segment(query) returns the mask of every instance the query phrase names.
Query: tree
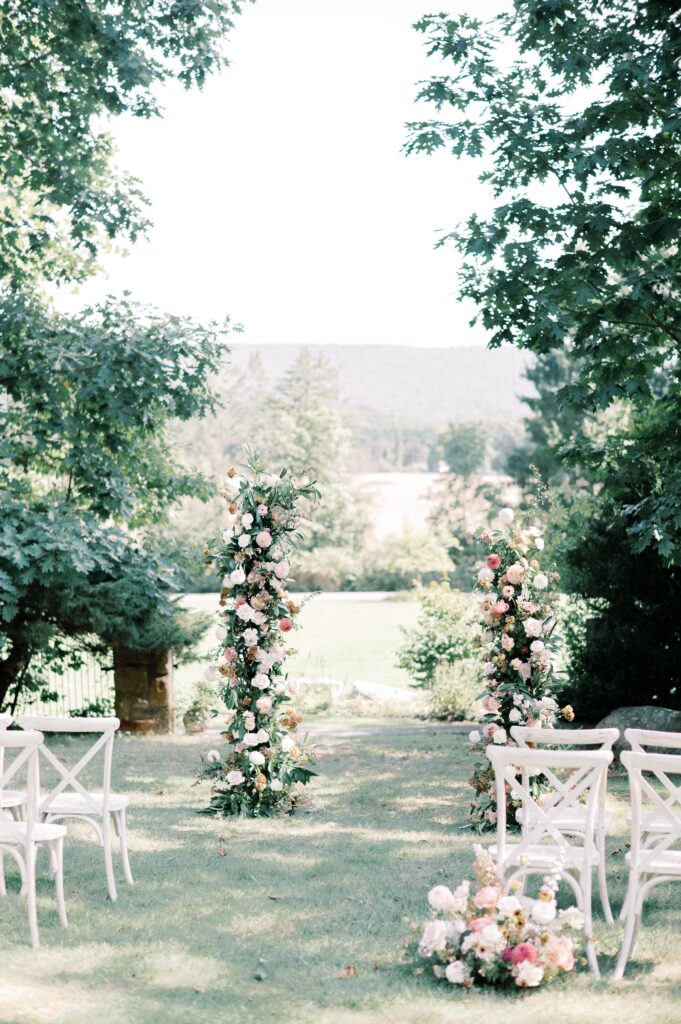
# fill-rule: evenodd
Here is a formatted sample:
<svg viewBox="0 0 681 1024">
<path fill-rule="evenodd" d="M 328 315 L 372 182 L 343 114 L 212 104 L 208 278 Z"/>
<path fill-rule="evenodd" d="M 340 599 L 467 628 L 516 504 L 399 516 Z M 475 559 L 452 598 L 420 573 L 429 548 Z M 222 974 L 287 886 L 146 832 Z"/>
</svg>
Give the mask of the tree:
<svg viewBox="0 0 681 1024">
<path fill-rule="evenodd" d="M 508 342 L 535 352 L 546 370 L 552 356 L 570 356 L 569 378 L 554 392 L 558 430 L 567 430 L 562 453 L 587 476 L 591 496 L 579 501 L 565 522 L 562 558 L 565 586 L 591 599 L 593 644 L 583 649 L 573 670 L 595 688 L 609 683 L 610 654 L 621 664 L 617 693 L 647 698 L 637 667 L 643 614 L 669 624 L 664 610 L 674 598 L 681 555 L 681 470 L 677 454 L 681 440 L 681 292 L 678 287 L 681 258 L 678 247 L 681 174 L 678 141 L 681 74 L 677 60 L 681 33 L 676 5 L 610 0 L 516 0 L 512 11 L 487 21 L 442 15 L 424 18 L 416 27 L 428 36 L 429 52 L 451 68 L 423 84 L 420 97 L 435 104 L 442 116 L 410 126 L 409 152 L 431 152 L 446 145 L 457 156 L 488 157 L 481 177 L 489 186 L 495 205 L 489 217 L 473 214 L 453 237 L 462 254 L 461 295 L 473 300 L 494 347 Z M 654 685 L 657 695 L 676 693 L 680 670 L 666 658 Z M 615 598 L 618 575 L 626 564 L 627 599 Z M 592 532 L 600 552 L 584 561 L 585 545 Z M 608 563 L 607 550 L 619 553 Z"/>
<path fill-rule="evenodd" d="M 428 36 L 429 53 L 446 61 L 453 70 L 426 81 L 419 95 L 453 116 L 411 125 L 408 151 L 432 152 L 447 145 L 455 155 L 489 156 L 483 175 L 497 203 L 488 218 L 474 214 L 454 237 L 464 257 L 460 294 L 474 301 L 494 347 L 508 342 L 541 354 L 569 345 L 580 368 L 579 379 L 561 389 L 561 399 L 588 414 L 624 402 L 629 412 L 602 445 L 585 440 L 573 454 L 584 461 L 612 460 L 631 481 L 642 458 L 647 463 L 646 492 L 634 486 L 618 512 L 634 551 L 653 549 L 664 559 L 678 561 L 681 554 L 681 472 L 678 465 L 681 319 L 680 256 L 678 248 L 681 171 L 677 140 L 681 77 L 677 60 L 681 26 L 668 3 L 614 0 L 605 7 L 595 0 L 517 0 L 512 11 L 485 22 L 467 17 L 427 16 L 416 27 Z M 516 51 L 509 64 L 507 47 Z"/>
<path fill-rule="evenodd" d="M 161 114 L 157 85 L 176 78 L 187 87 L 202 85 L 209 74 L 224 65 L 223 39 L 246 0 L 216 0 L 210 3 L 190 2 L 108 3 L 104 0 L 62 0 L 50 3 L 26 3 L 21 0 L 0 0 L 0 175 L 4 187 L 0 220 L 0 282 L 16 285 L 42 278 L 53 280 L 81 279 L 93 271 L 97 255 L 110 239 L 134 239 L 147 228 L 146 201 L 136 180 L 115 168 L 108 119 L 123 114 L 147 118 Z"/>
<path fill-rule="evenodd" d="M 193 630 L 174 613 L 172 572 L 155 541 L 154 526 L 163 520 L 168 505 L 185 495 L 205 495 L 208 483 L 198 474 L 178 469 L 165 437 L 168 419 L 200 416 L 214 407 L 208 373 L 218 357 L 221 341 L 217 328 L 204 329 L 187 320 L 161 317 L 122 300 L 70 317 L 60 316 L 37 301 L 17 295 L 0 306 L 0 705 L 15 702 L 22 687 L 37 689 L 43 684 L 45 667 L 67 655 L 78 661 L 85 650 L 100 653 L 116 643 L 145 651 L 169 645 L 181 649 Z"/>
</svg>

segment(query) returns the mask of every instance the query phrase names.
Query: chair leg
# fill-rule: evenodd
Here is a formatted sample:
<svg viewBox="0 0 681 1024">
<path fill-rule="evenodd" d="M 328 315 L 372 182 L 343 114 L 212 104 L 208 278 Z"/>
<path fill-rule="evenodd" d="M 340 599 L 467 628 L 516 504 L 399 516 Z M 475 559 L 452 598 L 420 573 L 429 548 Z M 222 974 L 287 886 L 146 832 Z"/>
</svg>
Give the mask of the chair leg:
<svg viewBox="0 0 681 1024">
<path fill-rule="evenodd" d="M 584 921 L 585 949 L 588 963 L 595 977 L 600 979 L 600 972 L 593 936 L 592 903 L 592 882 L 591 869 L 582 873 L 580 887 L 582 891 L 582 910 Z"/>
<path fill-rule="evenodd" d="M 599 856 L 598 869 L 598 873 L 599 893 L 606 923 L 610 925 L 614 923 L 613 916 L 609 900 L 607 882 L 605 836 L 601 835 L 599 840 L 598 851 Z"/>
<path fill-rule="evenodd" d="M 110 814 L 105 814 L 103 818 L 102 827 L 102 834 L 107 882 L 110 900 L 114 903 L 117 899 L 117 892 L 113 867 L 113 859 L 111 837 L 111 818 Z"/>
<path fill-rule="evenodd" d="M 637 907 L 637 896 L 633 891 L 629 897 L 629 911 L 627 917 L 622 945 L 614 973 L 614 980 L 622 980 L 627 963 L 633 952 L 640 922 L 642 910 L 642 907 Z"/>
<path fill-rule="evenodd" d="M 6 896 L 7 894 L 5 878 L 4 867 L 4 852 L 0 849 L 0 896 Z"/>
<path fill-rule="evenodd" d="M 122 808 L 115 816 L 124 873 L 125 880 L 130 885 L 134 884 L 129 862 L 127 843 L 126 809 Z"/>
<path fill-rule="evenodd" d="M 68 927 L 68 922 L 65 905 L 63 868 L 64 862 L 64 840 L 61 838 L 56 840 L 51 848 L 54 850 L 54 869 L 53 874 L 55 885 L 56 900 L 60 922 L 64 928 Z"/>
<path fill-rule="evenodd" d="M 30 934 L 32 947 L 39 948 L 39 938 L 37 914 L 37 902 L 35 878 L 36 874 L 36 847 L 34 846 L 25 848 L 25 883 Z"/>
</svg>

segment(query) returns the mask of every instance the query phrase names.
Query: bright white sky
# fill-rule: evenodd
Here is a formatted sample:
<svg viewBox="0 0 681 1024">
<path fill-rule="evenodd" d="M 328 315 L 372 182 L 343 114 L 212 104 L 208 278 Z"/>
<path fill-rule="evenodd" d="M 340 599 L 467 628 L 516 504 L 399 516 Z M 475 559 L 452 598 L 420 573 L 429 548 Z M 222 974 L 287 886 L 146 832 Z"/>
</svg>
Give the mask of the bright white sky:
<svg viewBox="0 0 681 1024">
<path fill-rule="evenodd" d="M 232 65 L 201 92 L 186 93 L 175 87 L 164 93 L 165 119 L 151 122 L 128 120 L 116 124 L 121 165 L 139 177 L 152 204 L 153 229 L 148 242 L 138 243 L 127 257 L 111 256 L 106 261 L 106 276 L 80 290 L 77 304 L 125 289 L 165 310 L 204 319 L 228 315 L 245 326 L 244 343 L 386 343 L 427 346 L 444 346 L 484 342 L 483 332 L 469 329 L 470 308 L 462 308 L 455 297 L 457 254 L 452 245 L 434 252 L 438 229 L 449 230 L 476 208 L 487 205 L 473 165 L 447 154 L 406 158 L 401 151 L 405 121 L 419 117 L 414 101 L 417 80 L 439 71 L 438 62 L 425 59 L 423 37 L 410 27 L 423 14 L 438 7 L 427 0 L 259 0 L 239 18 L 227 46 Z M 480 13 L 480 2 L 457 0 L 439 7 Z M 485 0 L 485 14 L 495 14 L 500 0 Z"/>
</svg>

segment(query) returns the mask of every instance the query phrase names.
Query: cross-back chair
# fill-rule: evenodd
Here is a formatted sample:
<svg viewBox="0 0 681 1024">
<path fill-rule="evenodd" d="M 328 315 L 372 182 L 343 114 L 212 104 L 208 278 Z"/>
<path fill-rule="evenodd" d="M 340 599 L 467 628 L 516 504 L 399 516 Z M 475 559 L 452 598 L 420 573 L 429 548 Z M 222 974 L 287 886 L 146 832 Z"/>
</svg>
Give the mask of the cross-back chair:
<svg viewBox="0 0 681 1024">
<path fill-rule="evenodd" d="M 629 877 L 625 906 L 625 929 L 623 942 L 615 971 L 615 979 L 622 978 L 627 963 L 634 952 L 641 920 L 643 905 L 652 888 L 668 881 L 681 880 L 681 756 L 672 754 L 654 754 L 642 751 L 624 751 L 620 758 L 628 772 L 631 804 L 631 847 L 625 858 L 629 868 Z"/>
<path fill-rule="evenodd" d="M 510 731 L 513 739 L 523 748 L 567 747 L 581 749 L 585 747 L 602 750 L 611 750 L 621 733 L 618 728 L 575 729 L 550 729 L 534 727 L 513 726 Z M 608 924 L 613 924 L 613 917 L 607 888 L 606 815 L 607 777 L 606 772 L 597 814 L 595 839 L 599 854 L 598 875 L 599 893 L 605 919 Z M 582 804 L 565 811 L 560 823 L 563 831 L 583 835 L 585 824 L 585 808 Z M 516 817 L 519 824 L 524 827 L 524 808 L 520 808 Z M 528 783 L 528 776 L 523 776 L 524 784 Z"/>
<path fill-rule="evenodd" d="M 3 756 L 3 768 L 0 774 L 0 794 L 11 780 L 16 782 L 18 773 L 24 768 L 27 776 L 25 815 L 24 820 L 16 820 L 5 814 L 0 815 L 0 850 L 14 859 L 19 869 L 27 902 L 31 943 L 34 948 L 39 947 L 36 888 L 36 861 L 39 848 L 45 847 L 48 854 L 51 873 L 54 877 L 57 904 L 60 921 L 65 928 L 68 924 L 66 914 L 63 883 L 63 842 L 68 830 L 64 825 L 40 822 L 37 805 L 38 770 L 38 752 L 43 743 L 43 734 L 37 731 L 11 732 L 5 729 L 0 732 L 0 750 L 12 757 L 11 764 L 5 765 Z"/>
<path fill-rule="evenodd" d="M 586 955 L 592 971 L 598 978 L 600 973 L 592 935 L 592 873 L 598 866 L 599 855 L 596 840 L 598 812 L 605 775 L 614 755 L 608 750 L 563 751 L 501 747 L 490 744 L 485 751 L 494 768 L 497 806 L 497 843 L 489 850 L 497 863 L 500 877 L 506 885 L 516 880 L 521 881 L 534 874 L 555 874 L 568 883 L 583 914 Z M 524 825 L 520 836 L 508 829 L 506 797 L 510 790 L 519 801 L 524 811 Z M 578 833 L 564 829 L 561 823 L 568 814 L 581 813 L 584 808 L 584 828 Z M 551 788 L 540 796 L 535 795 L 527 781 L 535 773 L 540 773 Z"/>
<path fill-rule="evenodd" d="M 18 720 L 22 728 L 33 728 L 50 733 L 89 734 L 97 738 L 72 768 L 67 767 L 45 743 L 40 750 L 43 760 L 50 764 L 59 779 L 51 790 L 41 794 L 38 805 L 38 812 L 46 822 L 80 820 L 90 824 L 104 852 L 105 866 L 109 897 L 113 902 L 118 898 L 112 856 L 112 821 L 119 838 L 124 876 L 129 885 L 133 884 L 128 855 L 126 812 L 129 801 L 127 796 L 111 792 L 111 775 L 114 738 L 120 724 L 118 718 L 72 718 L 22 715 Z M 100 752 L 103 758 L 102 791 L 92 792 L 84 786 L 79 776 Z"/>
<path fill-rule="evenodd" d="M 22 790 L 4 790 L 0 799 L 0 811 L 5 810 L 9 811 L 13 818 L 21 818 L 23 815 L 23 808 L 26 798 L 26 793 Z M 0 713 L 0 731 L 7 730 L 12 723 L 12 714 L 5 712 Z M 0 750 L 0 772 L 2 771 L 4 750 Z"/>
</svg>

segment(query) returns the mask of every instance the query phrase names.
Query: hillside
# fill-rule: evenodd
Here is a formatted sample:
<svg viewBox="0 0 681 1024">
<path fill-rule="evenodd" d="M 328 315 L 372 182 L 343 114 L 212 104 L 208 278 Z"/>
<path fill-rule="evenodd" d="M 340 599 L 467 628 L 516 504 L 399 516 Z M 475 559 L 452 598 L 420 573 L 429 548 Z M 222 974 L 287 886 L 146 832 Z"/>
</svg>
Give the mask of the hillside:
<svg viewBox="0 0 681 1024">
<path fill-rule="evenodd" d="M 349 405 L 371 410 L 380 417 L 398 417 L 401 421 L 438 427 L 450 421 L 522 418 L 526 411 L 519 398 L 529 388 L 522 375 L 529 356 L 513 348 L 490 350 L 477 346 L 438 348 L 374 345 L 320 345 L 310 347 L 315 354 L 323 356 L 336 371 L 342 396 Z M 293 345 L 243 345 L 233 346 L 228 374 L 245 369 L 251 357 L 257 353 L 263 360 L 270 381 L 273 385 L 293 363 L 302 347 Z"/>
</svg>

